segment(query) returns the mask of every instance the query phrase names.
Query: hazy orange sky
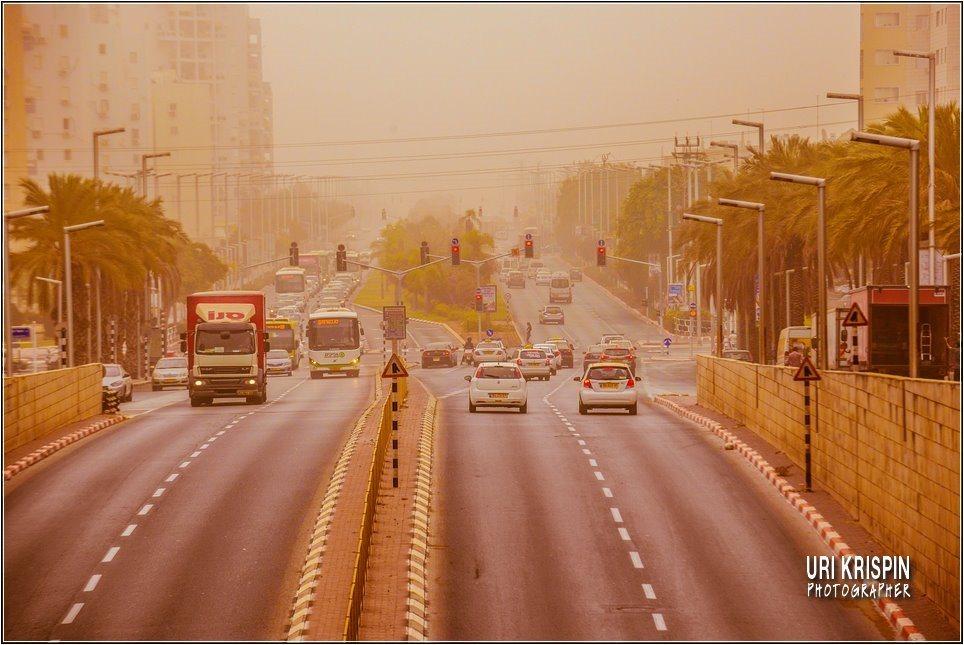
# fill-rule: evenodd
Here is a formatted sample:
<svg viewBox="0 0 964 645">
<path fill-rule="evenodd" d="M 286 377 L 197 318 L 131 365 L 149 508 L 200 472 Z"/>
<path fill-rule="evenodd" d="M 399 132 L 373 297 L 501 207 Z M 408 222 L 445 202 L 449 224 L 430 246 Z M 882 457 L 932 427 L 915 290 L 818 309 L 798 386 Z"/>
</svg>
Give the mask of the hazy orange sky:
<svg viewBox="0 0 964 645">
<path fill-rule="evenodd" d="M 371 192 L 465 188 L 466 209 L 475 195 L 501 209 L 506 189 L 484 190 L 484 186 L 512 185 L 511 169 L 540 165 L 552 167 L 609 153 L 617 160 L 634 160 L 645 166 L 671 150 L 673 135 L 739 139 L 741 130 L 755 144 L 756 132 L 729 124 L 733 116 L 765 121 L 767 130 L 817 136 L 817 123 L 834 135 L 856 124 L 855 104 L 825 99 L 826 91 L 859 92 L 859 5 L 571 4 L 433 5 L 281 4 L 251 5 L 251 14 L 262 21 L 264 77 L 273 86 L 276 158 L 282 172 L 377 177 L 415 173 L 423 176 L 371 181 Z M 624 124 L 635 126 L 428 142 L 383 142 L 391 139 Z M 412 160 L 413 154 L 470 155 L 456 159 Z M 380 143 L 337 146 L 316 144 L 373 138 Z M 389 156 L 393 161 L 345 163 Z M 458 170 L 476 173 L 460 176 L 437 176 Z"/>
</svg>

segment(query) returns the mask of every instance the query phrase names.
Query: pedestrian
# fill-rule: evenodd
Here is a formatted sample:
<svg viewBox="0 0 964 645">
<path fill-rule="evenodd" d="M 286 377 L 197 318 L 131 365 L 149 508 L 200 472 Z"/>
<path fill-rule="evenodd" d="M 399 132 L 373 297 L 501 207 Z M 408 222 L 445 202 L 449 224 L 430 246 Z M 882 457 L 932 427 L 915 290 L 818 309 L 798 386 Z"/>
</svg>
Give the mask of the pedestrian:
<svg viewBox="0 0 964 645">
<path fill-rule="evenodd" d="M 799 367 L 803 364 L 804 356 L 800 349 L 800 345 L 794 345 L 792 351 L 788 354 L 787 366 L 792 367 Z"/>
<path fill-rule="evenodd" d="M 525 342 L 527 345 L 530 344 L 531 340 L 531 335 L 532 327 L 530 322 L 526 322 L 525 338 Z"/>
</svg>

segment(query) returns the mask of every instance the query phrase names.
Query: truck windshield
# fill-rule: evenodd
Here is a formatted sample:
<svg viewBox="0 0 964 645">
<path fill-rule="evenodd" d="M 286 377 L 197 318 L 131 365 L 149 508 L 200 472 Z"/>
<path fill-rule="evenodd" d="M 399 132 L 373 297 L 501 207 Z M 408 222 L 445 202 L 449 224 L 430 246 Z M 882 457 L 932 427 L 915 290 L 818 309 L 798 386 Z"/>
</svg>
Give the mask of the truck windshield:
<svg viewBox="0 0 964 645">
<path fill-rule="evenodd" d="M 322 318 L 310 320 L 308 333 L 309 347 L 312 350 L 339 349 L 357 349 L 359 345 L 359 330 L 357 318 Z"/>
<path fill-rule="evenodd" d="M 251 354 L 255 352 L 255 338 L 252 330 L 231 330 L 201 329 L 196 333 L 195 345 L 197 354 Z"/>
</svg>

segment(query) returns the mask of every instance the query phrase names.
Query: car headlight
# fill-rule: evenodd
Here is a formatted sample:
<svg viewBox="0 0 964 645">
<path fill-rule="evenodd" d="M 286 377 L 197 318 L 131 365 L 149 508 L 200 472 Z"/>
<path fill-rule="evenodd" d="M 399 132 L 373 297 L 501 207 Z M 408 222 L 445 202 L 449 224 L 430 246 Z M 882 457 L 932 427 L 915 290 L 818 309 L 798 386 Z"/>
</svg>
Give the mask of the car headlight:
<svg viewBox="0 0 964 645">
<path fill-rule="evenodd" d="M 195 386 L 202 386 L 204 385 L 204 381 L 202 380 L 196 380 L 194 383 Z"/>
<path fill-rule="evenodd" d="M 250 385 L 254 385 L 256 384 L 256 380 L 254 379 L 248 379 L 247 383 Z"/>
</svg>

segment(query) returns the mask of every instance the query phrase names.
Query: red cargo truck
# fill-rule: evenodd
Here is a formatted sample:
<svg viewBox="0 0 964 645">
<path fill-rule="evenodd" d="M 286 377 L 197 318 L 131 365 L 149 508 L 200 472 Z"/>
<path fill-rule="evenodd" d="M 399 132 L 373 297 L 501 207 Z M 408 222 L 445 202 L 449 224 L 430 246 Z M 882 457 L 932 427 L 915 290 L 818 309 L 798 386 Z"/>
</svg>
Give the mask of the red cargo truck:
<svg viewBox="0 0 964 645">
<path fill-rule="evenodd" d="M 248 403 L 263 403 L 267 400 L 265 355 L 270 348 L 265 327 L 266 301 L 261 291 L 213 291 L 192 294 L 187 297 L 187 331 L 182 336 L 182 350 L 188 358 L 189 392 L 192 407 L 212 403 L 215 398 L 245 398 Z"/>
</svg>

